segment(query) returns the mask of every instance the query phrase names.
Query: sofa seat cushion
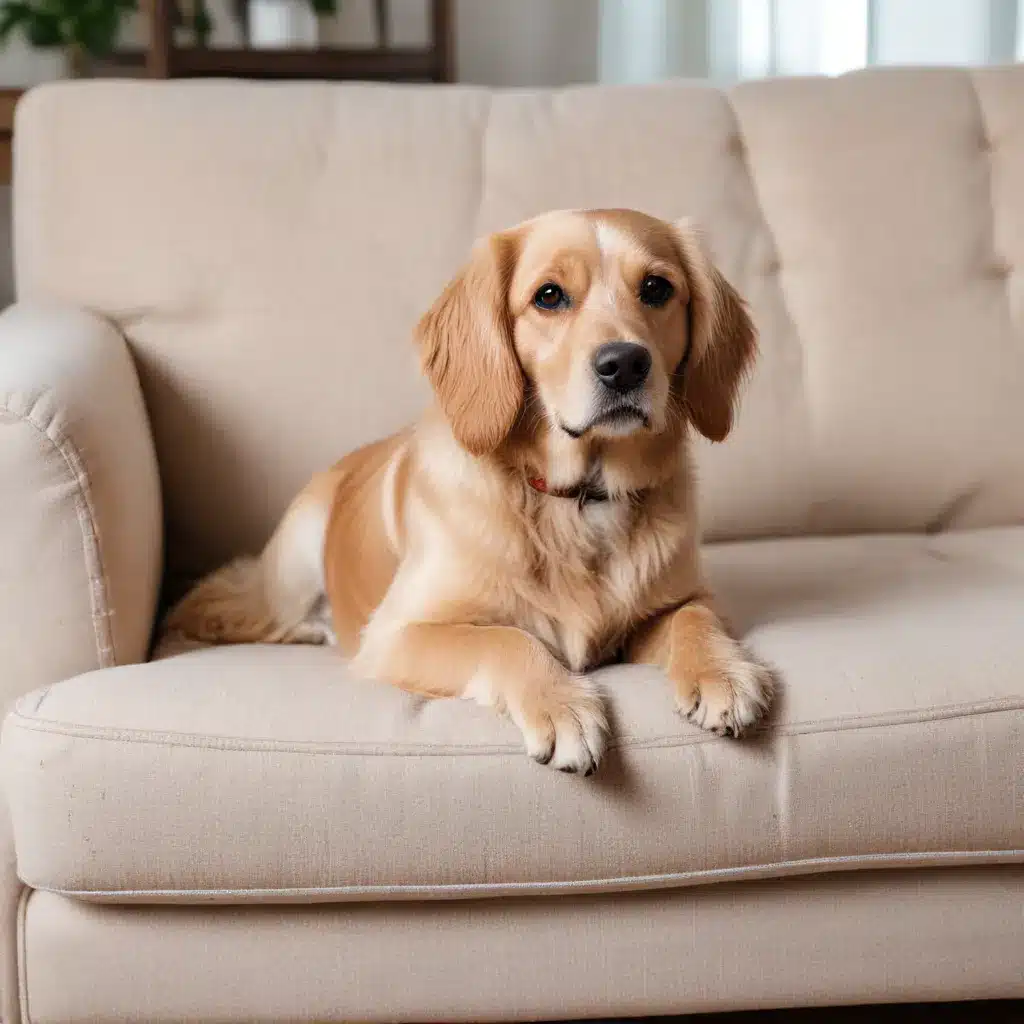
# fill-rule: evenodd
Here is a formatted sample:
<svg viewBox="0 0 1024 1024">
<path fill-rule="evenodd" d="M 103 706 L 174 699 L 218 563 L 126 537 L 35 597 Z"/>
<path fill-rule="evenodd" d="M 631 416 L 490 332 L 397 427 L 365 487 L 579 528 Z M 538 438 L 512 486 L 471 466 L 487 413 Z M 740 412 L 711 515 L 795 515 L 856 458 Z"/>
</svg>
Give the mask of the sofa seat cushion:
<svg viewBox="0 0 1024 1024">
<path fill-rule="evenodd" d="M 197 650 L 143 665 L 94 671 L 23 699 L 4 725 L 3 754 L 21 877 L 32 887 L 112 900 L 310 900 L 436 897 L 615 890 L 879 866 L 1013 861 L 1024 857 L 1024 816 L 1020 812 L 1024 728 L 1024 528 L 945 535 L 747 542 L 708 550 L 709 574 L 751 645 L 779 668 L 784 681 L 775 720 L 740 743 L 704 734 L 675 715 L 664 678 L 644 667 L 614 667 L 600 673 L 612 703 L 616 740 L 611 754 L 595 778 L 568 777 L 525 758 L 514 726 L 465 701 L 425 701 L 351 677 L 339 655 L 331 649 L 244 647 Z"/>
</svg>

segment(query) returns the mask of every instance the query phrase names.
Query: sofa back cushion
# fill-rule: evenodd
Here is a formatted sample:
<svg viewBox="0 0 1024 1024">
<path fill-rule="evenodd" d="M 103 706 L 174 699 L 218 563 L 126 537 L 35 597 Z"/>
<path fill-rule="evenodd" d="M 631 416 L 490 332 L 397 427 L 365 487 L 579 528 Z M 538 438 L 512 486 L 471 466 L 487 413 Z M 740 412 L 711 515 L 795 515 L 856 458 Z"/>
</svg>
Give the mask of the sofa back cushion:
<svg viewBox="0 0 1024 1024">
<path fill-rule="evenodd" d="M 710 253 L 752 305 L 763 349 L 733 434 L 724 445 L 698 444 L 704 531 L 712 539 L 816 532 L 930 530 L 1024 521 L 1024 291 L 1024 69 L 884 71 L 744 85 L 728 93 L 693 84 L 496 93 L 470 88 L 218 83 L 76 83 L 43 87 L 23 101 L 16 126 L 16 264 L 19 295 L 74 301 L 117 320 L 129 339 L 143 380 L 163 474 L 171 567 L 188 576 L 263 542 L 289 499 L 313 470 L 411 420 L 429 398 L 409 341 L 412 326 L 466 255 L 474 237 L 554 207 L 633 206 L 666 218 L 691 217 L 704 228 Z"/>
</svg>

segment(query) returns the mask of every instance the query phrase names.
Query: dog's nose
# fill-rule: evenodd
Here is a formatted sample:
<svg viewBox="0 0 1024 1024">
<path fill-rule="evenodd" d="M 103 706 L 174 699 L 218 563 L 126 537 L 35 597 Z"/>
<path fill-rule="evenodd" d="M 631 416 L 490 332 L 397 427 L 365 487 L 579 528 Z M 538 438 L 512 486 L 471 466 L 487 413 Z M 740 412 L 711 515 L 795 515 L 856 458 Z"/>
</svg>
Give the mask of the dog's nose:
<svg viewBox="0 0 1024 1024">
<path fill-rule="evenodd" d="M 651 366 L 651 356 L 648 350 L 641 345 L 622 341 L 616 341 L 603 344 L 598 348 L 593 357 L 593 366 L 597 375 L 604 385 L 617 392 L 624 393 L 640 387 L 648 376 Z"/>
</svg>

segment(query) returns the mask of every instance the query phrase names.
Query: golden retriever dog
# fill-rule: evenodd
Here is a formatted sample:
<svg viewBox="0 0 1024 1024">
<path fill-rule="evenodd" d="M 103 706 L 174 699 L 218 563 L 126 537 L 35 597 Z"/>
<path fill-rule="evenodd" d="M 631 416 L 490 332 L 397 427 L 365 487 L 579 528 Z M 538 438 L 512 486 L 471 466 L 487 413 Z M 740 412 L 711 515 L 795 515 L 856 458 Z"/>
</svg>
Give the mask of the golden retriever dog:
<svg viewBox="0 0 1024 1024">
<path fill-rule="evenodd" d="M 628 209 L 550 212 L 478 242 L 469 261 L 419 322 L 415 341 L 437 402 L 413 427 L 349 454 L 298 494 L 260 557 L 239 560 L 202 581 L 169 615 L 167 628 L 195 639 L 220 642 L 332 642 L 351 658 L 354 672 L 429 697 L 464 697 L 507 713 L 522 732 L 529 756 L 566 772 L 593 773 L 606 745 L 608 726 L 601 692 L 585 672 L 616 658 L 657 666 L 666 674 L 678 709 L 701 729 L 737 736 L 768 708 L 772 675 L 731 636 L 702 577 L 689 442 L 690 429 L 721 442 L 731 430 L 738 389 L 756 354 L 756 333 L 742 300 L 704 254 L 693 232 Z"/>
</svg>

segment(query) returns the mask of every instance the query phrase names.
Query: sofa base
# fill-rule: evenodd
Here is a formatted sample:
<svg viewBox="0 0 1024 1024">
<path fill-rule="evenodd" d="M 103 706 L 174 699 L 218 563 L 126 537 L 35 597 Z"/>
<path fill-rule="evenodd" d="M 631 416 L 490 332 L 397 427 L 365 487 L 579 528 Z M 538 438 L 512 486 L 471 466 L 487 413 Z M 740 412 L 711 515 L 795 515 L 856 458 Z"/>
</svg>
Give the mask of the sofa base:
<svg viewBox="0 0 1024 1024">
<path fill-rule="evenodd" d="M 1024 866 L 866 872 L 623 895 L 414 904 L 354 904 L 295 907 L 146 907 L 91 904 L 36 890 L 23 899 L 19 931 L 23 1024 L 126 1022 L 239 1022 L 391 1020 L 484 1021 L 626 1016 L 790 1006 L 1024 997 Z"/>
</svg>

